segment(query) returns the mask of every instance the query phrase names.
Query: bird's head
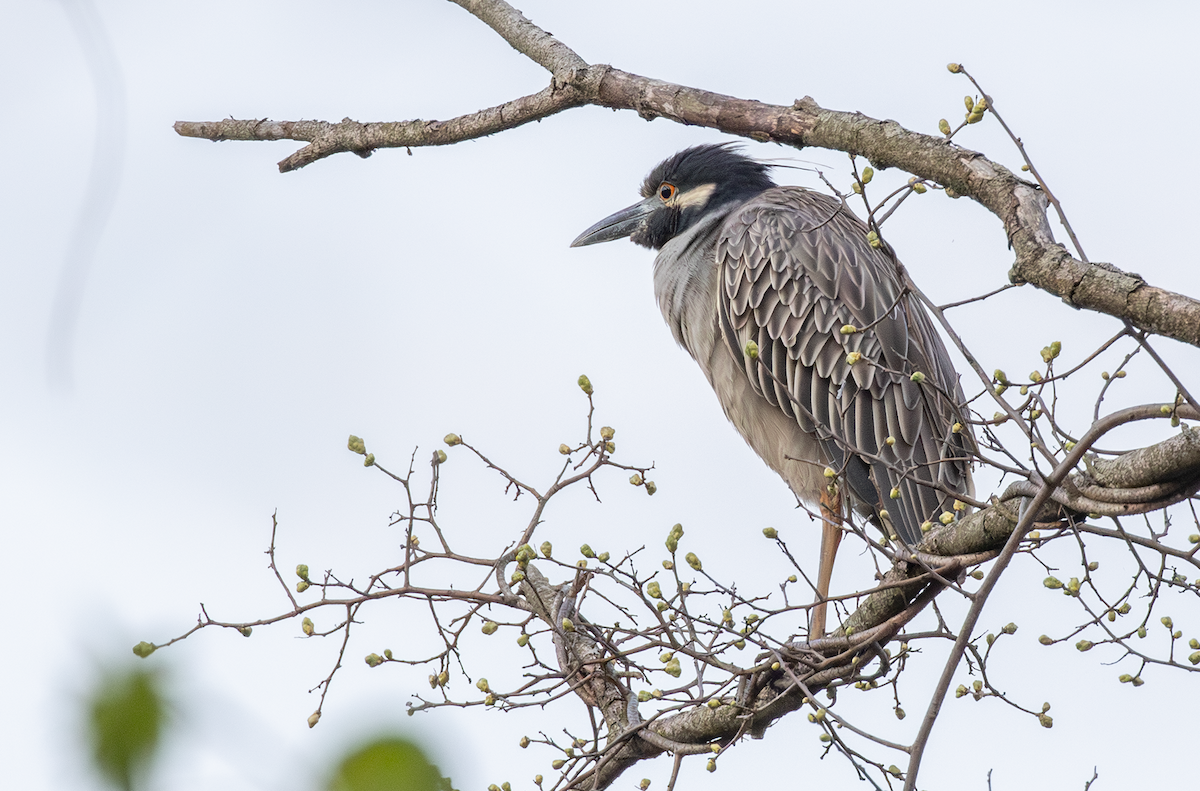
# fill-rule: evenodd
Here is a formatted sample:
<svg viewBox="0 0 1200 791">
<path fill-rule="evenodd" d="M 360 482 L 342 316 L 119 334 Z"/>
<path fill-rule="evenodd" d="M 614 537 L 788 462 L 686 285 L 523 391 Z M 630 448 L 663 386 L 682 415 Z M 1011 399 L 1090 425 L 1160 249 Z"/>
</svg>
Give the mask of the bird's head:
<svg viewBox="0 0 1200 791">
<path fill-rule="evenodd" d="M 582 233 L 570 246 L 577 247 L 629 237 L 638 245 L 659 249 L 674 237 L 688 229 L 708 213 L 742 202 L 775 185 L 767 174 L 771 166 L 743 155 L 732 148 L 730 143 L 688 148 L 668 158 L 656 166 L 646 178 L 640 190 L 643 200 L 600 221 Z"/>
</svg>

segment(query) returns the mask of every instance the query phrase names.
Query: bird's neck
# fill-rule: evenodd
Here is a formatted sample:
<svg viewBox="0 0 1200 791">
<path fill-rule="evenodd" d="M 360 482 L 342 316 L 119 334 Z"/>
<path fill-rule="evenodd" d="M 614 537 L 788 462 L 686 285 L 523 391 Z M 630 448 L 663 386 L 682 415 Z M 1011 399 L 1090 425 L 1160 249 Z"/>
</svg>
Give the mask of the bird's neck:
<svg viewBox="0 0 1200 791">
<path fill-rule="evenodd" d="M 670 240 L 661 249 L 654 263 L 654 289 L 661 311 L 677 342 L 698 360 L 708 358 L 713 342 L 717 303 L 717 277 L 714 248 L 728 211 L 710 213 Z"/>
</svg>

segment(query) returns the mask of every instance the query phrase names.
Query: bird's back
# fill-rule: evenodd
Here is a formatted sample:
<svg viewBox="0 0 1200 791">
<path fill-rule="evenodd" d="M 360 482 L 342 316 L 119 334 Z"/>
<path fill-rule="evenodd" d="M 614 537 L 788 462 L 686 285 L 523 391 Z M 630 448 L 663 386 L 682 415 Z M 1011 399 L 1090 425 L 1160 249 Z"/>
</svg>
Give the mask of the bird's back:
<svg viewBox="0 0 1200 791">
<path fill-rule="evenodd" d="M 860 510 L 876 516 L 885 509 L 892 526 L 909 544 L 920 540 L 922 524 L 950 509 L 957 495 L 971 492 L 968 449 L 973 447 L 956 373 L 925 309 L 903 287 L 897 262 L 867 242 L 867 227 L 834 198 L 795 187 L 774 187 L 734 208 L 709 227 L 675 240 L 661 251 L 654 275 L 660 303 L 678 339 L 700 363 L 731 420 L 753 448 L 805 500 L 814 504 L 826 483 L 822 471 L 827 464 L 844 474 Z M 706 291 L 704 300 L 682 299 L 689 289 Z M 744 352 L 752 340 L 758 346 L 757 360 Z M 671 298 L 692 310 L 671 310 Z"/>
</svg>

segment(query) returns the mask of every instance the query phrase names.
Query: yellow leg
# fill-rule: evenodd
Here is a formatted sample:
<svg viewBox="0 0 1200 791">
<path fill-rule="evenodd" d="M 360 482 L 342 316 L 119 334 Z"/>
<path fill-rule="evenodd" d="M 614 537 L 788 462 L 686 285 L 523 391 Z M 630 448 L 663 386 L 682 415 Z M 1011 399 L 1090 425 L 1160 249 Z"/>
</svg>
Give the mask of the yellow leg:
<svg viewBox="0 0 1200 791">
<path fill-rule="evenodd" d="M 842 537 L 842 516 L 841 511 L 842 501 L 840 493 L 831 493 L 827 490 L 821 494 L 820 505 L 822 520 L 822 536 L 817 584 L 817 605 L 813 608 L 810 637 L 819 638 L 825 635 L 827 602 L 835 557 Z"/>
</svg>

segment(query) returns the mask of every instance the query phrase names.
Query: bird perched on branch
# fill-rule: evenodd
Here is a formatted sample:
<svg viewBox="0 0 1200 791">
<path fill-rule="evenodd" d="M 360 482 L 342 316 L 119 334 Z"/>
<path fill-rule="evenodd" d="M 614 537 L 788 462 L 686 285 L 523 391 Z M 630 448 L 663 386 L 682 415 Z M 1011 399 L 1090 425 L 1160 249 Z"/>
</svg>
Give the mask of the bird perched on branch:
<svg viewBox="0 0 1200 791">
<path fill-rule="evenodd" d="M 746 157 L 727 145 L 693 146 L 655 166 L 641 187 L 643 200 L 596 223 L 571 244 L 575 247 L 626 238 L 659 251 L 654 265 L 655 295 L 672 334 L 700 365 L 730 420 L 752 448 L 806 504 L 821 505 L 823 532 L 817 599 L 810 635 L 822 636 L 832 563 L 842 534 L 840 492 L 847 490 L 852 509 L 910 546 L 919 543 L 924 529 L 953 512 L 954 500 L 972 491 L 969 461 L 974 442 L 963 415 L 964 400 L 952 362 L 925 309 L 905 285 L 901 267 L 875 234 L 838 199 L 799 187 L 776 186 L 768 175 L 771 165 Z"/>
</svg>

